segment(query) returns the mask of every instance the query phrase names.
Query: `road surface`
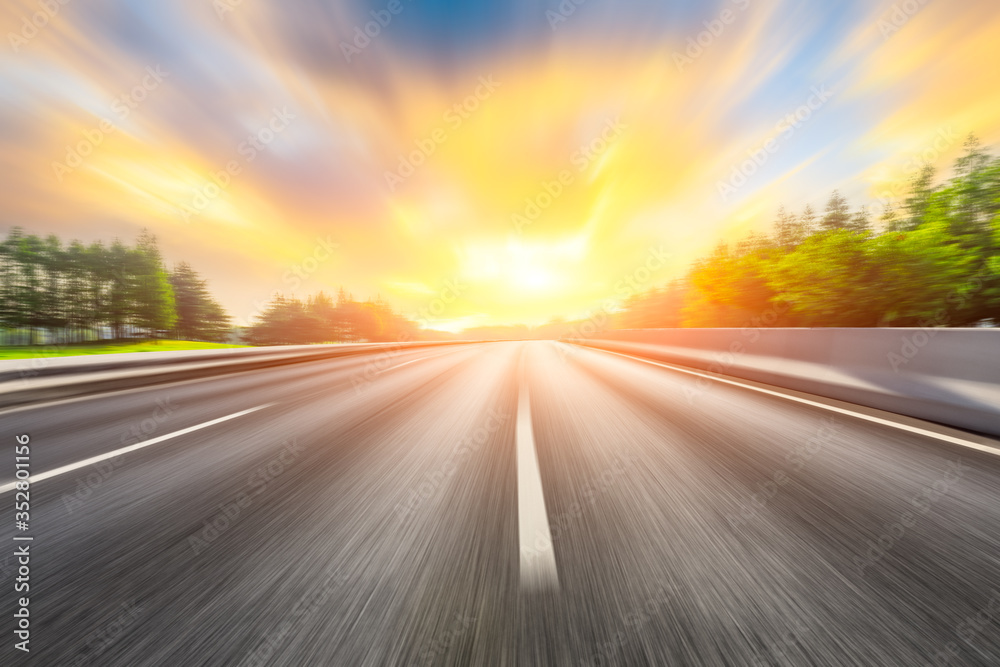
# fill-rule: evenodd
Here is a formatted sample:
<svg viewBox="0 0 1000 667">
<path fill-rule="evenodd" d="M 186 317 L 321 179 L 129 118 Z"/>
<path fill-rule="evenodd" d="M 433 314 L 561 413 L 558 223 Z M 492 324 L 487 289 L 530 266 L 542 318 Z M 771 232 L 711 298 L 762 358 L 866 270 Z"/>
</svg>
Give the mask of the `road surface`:
<svg viewBox="0 0 1000 667">
<path fill-rule="evenodd" d="M 997 665 L 1000 656 L 1000 456 L 912 430 L 602 352 L 550 342 L 499 342 L 338 359 L 2 411 L 0 538 L 4 628 L 0 664 L 75 665 L 830 665 Z M 14 649 L 15 545 L 30 544 L 30 655 Z M 31 511 L 28 531 L 15 531 L 13 479 L 15 435 L 30 435 Z"/>
</svg>

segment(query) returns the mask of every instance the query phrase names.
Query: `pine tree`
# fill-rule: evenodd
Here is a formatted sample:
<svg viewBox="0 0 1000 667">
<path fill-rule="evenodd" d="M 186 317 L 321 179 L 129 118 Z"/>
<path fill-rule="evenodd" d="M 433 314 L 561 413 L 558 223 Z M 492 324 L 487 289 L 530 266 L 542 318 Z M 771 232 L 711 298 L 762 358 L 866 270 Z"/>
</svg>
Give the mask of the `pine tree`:
<svg viewBox="0 0 1000 667">
<path fill-rule="evenodd" d="M 846 229 L 850 227 L 850 211 L 848 201 L 836 190 L 834 190 L 826 206 L 826 213 L 822 220 L 822 226 L 824 230 Z"/>
</svg>

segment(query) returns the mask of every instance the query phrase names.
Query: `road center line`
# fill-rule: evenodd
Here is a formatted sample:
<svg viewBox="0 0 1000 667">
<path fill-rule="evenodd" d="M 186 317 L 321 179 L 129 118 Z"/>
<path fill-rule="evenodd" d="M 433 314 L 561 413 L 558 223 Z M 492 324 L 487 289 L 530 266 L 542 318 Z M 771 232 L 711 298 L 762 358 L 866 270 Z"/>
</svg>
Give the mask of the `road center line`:
<svg viewBox="0 0 1000 667">
<path fill-rule="evenodd" d="M 32 483 L 36 483 L 115 457 L 147 447 L 236 418 L 275 405 L 275 402 L 255 407 L 189 427 L 128 446 L 39 474 L 32 474 L 28 480 Z M 16 481 L 0 485 L 0 494 L 15 489 Z"/>
<path fill-rule="evenodd" d="M 529 394 L 525 378 L 522 371 L 519 387 L 516 433 L 520 559 L 520 582 L 522 590 L 558 589 L 559 585 L 552 540 L 547 514 L 531 419 Z"/>
<path fill-rule="evenodd" d="M 954 436 L 845 408 L 806 398 L 782 391 L 773 390 L 726 378 L 706 372 L 689 369 L 666 363 L 604 349 L 587 347 L 589 349 L 612 354 L 643 363 L 709 379 L 721 383 L 739 387 L 804 404 L 915 434 L 990 454 L 1000 457 L 1000 449 L 964 438 Z M 869 408 L 888 414 L 893 414 L 876 408 Z"/>
</svg>

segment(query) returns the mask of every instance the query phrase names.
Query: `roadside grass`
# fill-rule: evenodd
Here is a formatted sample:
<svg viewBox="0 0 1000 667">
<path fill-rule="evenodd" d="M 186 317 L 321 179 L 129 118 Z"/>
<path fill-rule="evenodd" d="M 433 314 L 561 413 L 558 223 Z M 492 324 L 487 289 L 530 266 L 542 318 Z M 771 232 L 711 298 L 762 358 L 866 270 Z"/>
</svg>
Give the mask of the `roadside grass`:
<svg viewBox="0 0 1000 667">
<path fill-rule="evenodd" d="M 149 352 L 250 347 L 246 345 L 172 340 L 145 340 L 141 341 L 98 341 L 86 343 L 63 345 L 17 346 L 0 346 L 0 359 L 14 359 L 109 354 L 139 352 Z"/>
</svg>

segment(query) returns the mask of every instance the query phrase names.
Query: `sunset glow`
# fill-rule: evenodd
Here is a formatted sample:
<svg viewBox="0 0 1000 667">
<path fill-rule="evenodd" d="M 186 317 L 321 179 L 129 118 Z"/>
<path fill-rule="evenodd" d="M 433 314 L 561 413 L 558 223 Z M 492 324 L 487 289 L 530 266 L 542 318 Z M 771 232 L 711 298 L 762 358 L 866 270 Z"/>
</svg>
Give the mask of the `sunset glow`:
<svg viewBox="0 0 1000 667">
<path fill-rule="evenodd" d="M 834 186 L 858 204 L 899 192 L 921 158 L 947 167 L 971 131 L 988 144 L 1000 141 L 999 19 L 991 0 L 964 3 L 961 14 L 944 2 L 915 3 L 911 16 L 891 2 L 837 3 L 805 2 L 634 3 L 626 14 L 594 0 L 557 15 L 559 4 L 509 3 L 504 10 L 449 9 L 445 3 L 300 3 L 293 9 L 250 2 L 116 2 L 95 7 L 70 2 L 50 16 L 37 1 L 6 2 L 0 12 L 5 44 L 0 57 L 0 113 L 5 142 L 0 200 L 2 225 L 85 240 L 133 239 L 146 227 L 158 236 L 167 262 L 186 260 L 196 267 L 237 322 L 245 322 L 275 291 L 301 296 L 342 286 L 359 298 L 382 296 L 404 314 L 444 330 L 505 323 L 541 324 L 554 317 L 578 317 L 623 292 L 614 287 L 661 247 L 672 256 L 640 288 L 665 284 L 720 239 L 770 225 L 779 204 L 820 206 Z M 377 36 L 359 39 L 376 19 Z M 448 307 L 427 310 L 444 293 Z"/>
</svg>

